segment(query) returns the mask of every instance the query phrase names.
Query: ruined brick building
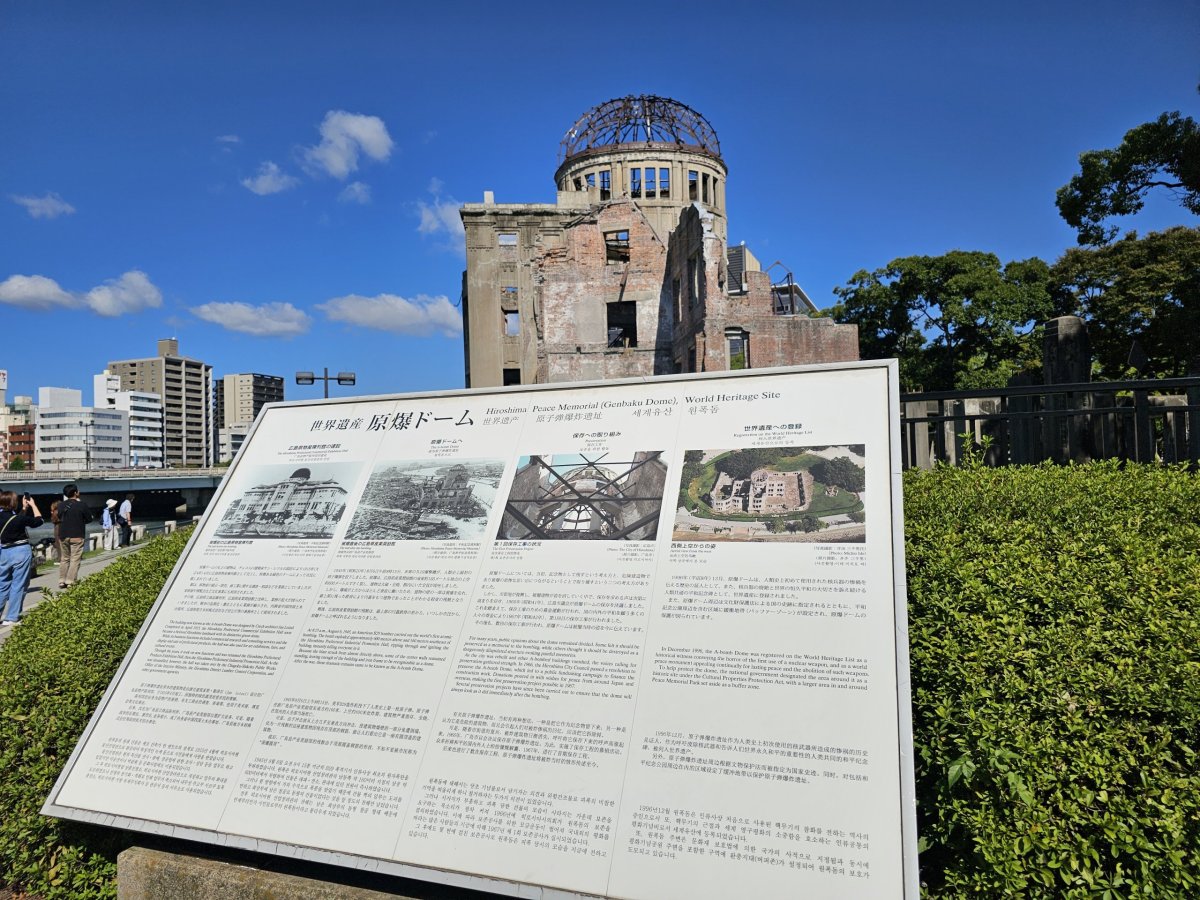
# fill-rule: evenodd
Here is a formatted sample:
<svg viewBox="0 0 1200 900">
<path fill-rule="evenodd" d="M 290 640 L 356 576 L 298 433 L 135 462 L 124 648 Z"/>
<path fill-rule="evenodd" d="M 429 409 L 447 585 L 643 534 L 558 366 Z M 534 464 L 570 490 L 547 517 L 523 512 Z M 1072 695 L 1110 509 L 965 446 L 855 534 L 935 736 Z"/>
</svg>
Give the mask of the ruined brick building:
<svg viewBox="0 0 1200 900">
<path fill-rule="evenodd" d="M 727 246 L 726 196 L 727 172 L 715 131 L 702 115 L 674 100 L 649 95 L 611 100 L 588 111 L 563 137 L 556 176 L 557 196 L 555 204 L 501 204 L 487 190 L 483 203 L 463 205 L 467 261 L 462 292 L 467 387 L 592 380 L 643 375 L 753 368 L 858 359 L 857 327 L 810 316 L 817 310 L 786 271 L 775 282 L 745 246 Z"/>
</svg>

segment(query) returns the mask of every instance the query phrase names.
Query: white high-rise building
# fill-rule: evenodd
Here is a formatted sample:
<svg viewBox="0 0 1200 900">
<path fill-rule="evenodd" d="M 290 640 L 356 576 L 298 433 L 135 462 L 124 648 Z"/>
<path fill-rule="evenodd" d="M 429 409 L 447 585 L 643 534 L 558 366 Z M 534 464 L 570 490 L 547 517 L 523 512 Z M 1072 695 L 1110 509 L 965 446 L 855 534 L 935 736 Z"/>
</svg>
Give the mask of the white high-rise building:
<svg viewBox="0 0 1200 900">
<path fill-rule="evenodd" d="M 71 471 L 127 467 L 129 463 L 129 412 L 116 409 L 101 409 L 83 406 L 81 391 L 63 388 L 40 388 L 35 430 L 35 469 L 42 471 Z"/>
<path fill-rule="evenodd" d="M 129 418 L 129 446 L 128 465 L 133 468 L 162 468 L 164 464 L 163 405 L 161 396 L 155 393 L 135 390 L 122 391 L 120 376 L 106 370 L 94 377 L 94 406 L 99 409 L 113 409 L 126 411 Z"/>
</svg>

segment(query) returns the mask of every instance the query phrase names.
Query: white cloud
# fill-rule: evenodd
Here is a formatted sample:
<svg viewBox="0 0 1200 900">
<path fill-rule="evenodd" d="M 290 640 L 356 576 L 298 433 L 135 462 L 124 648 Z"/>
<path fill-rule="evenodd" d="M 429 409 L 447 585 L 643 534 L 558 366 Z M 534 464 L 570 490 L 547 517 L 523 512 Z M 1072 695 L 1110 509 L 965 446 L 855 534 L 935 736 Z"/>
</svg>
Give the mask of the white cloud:
<svg viewBox="0 0 1200 900">
<path fill-rule="evenodd" d="M 350 295 L 332 299 L 318 306 L 329 319 L 368 328 L 416 336 L 425 336 L 436 333 L 450 337 L 462 334 L 462 320 L 459 312 L 445 295 L 433 296 L 419 295 L 413 300 L 390 294 L 381 294 L 374 297 Z"/>
<path fill-rule="evenodd" d="M 0 303 L 10 304 L 30 309 L 45 310 L 57 307 L 74 308 L 80 305 L 78 298 L 62 289 L 56 281 L 40 275 L 27 276 L 23 275 L 14 275 L 0 283 Z"/>
<path fill-rule="evenodd" d="M 77 211 L 73 206 L 65 201 L 56 193 L 51 192 L 41 197 L 11 195 L 11 200 L 24 207 L 31 217 L 38 219 L 54 219 L 60 216 L 73 214 Z"/>
<path fill-rule="evenodd" d="M 214 140 L 219 143 L 230 144 L 238 144 L 242 142 L 240 136 L 233 134 L 218 135 Z"/>
<path fill-rule="evenodd" d="M 391 154 L 394 144 L 382 119 L 378 117 L 351 113 L 339 110 L 327 112 L 319 128 L 322 140 L 318 145 L 303 149 L 303 159 L 310 168 L 324 172 L 338 179 L 344 179 L 351 173 L 357 170 L 360 154 L 377 161 L 386 161 Z"/>
<path fill-rule="evenodd" d="M 311 323 L 311 316 L 287 302 L 277 302 L 255 305 L 239 302 L 211 302 L 190 309 L 192 313 L 203 320 L 219 325 L 231 331 L 257 336 L 274 337 L 292 337 L 307 332 Z"/>
<path fill-rule="evenodd" d="M 354 203 L 365 205 L 371 203 L 371 190 L 369 185 L 359 181 L 355 181 L 347 185 L 341 192 L 338 198 L 339 202 L 346 203 Z"/>
<path fill-rule="evenodd" d="M 52 279 L 39 275 L 28 276 L 15 275 L 0 283 L 0 302 L 37 310 L 88 308 L 100 316 L 113 317 L 163 305 L 161 293 L 144 272 L 132 270 L 85 293 L 68 292 Z"/>
<path fill-rule="evenodd" d="M 84 303 L 100 316 L 114 317 L 148 308 L 154 308 L 162 306 L 162 295 L 160 290 L 151 282 L 144 272 L 132 270 L 119 277 L 89 291 L 83 298 Z"/>
<path fill-rule="evenodd" d="M 441 193 L 444 183 L 435 177 L 430 180 L 428 191 L 432 196 L 432 201 L 418 200 L 417 207 L 419 217 L 418 232 L 427 235 L 445 234 L 450 240 L 450 249 L 465 253 L 465 230 L 459 212 L 461 204 L 451 196 L 442 197 Z"/>
<path fill-rule="evenodd" d="M 253 177 L 241 180 L 241 184 L 253 193 L 262 196 L 278 193 L 293 188 L 299 183 L 299 179 L 283 172 L 275 162 L 267 161 L 261 164 L 257 174 Z"/>
</svg>

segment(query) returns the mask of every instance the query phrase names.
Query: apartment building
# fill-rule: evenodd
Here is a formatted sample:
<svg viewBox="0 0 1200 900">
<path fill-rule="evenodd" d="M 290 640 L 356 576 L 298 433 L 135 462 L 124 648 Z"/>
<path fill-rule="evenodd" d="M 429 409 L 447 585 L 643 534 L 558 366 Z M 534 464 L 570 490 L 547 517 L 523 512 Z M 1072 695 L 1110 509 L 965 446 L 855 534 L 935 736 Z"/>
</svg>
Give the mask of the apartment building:
<svg viewBox="0 0 1200 900">
<path fill-rule="evenodd" d="M 157 394 L 162 398 L 163 414 L 163 460 L 166 467 L 209 466 L 213 460 L 212 421 L 210 404 L 212 393 L 212 367 L 204 362 L 179 355 L 178 341 L 172 338 L 157 341 L 157 356 L 148 358 L 113 361 L 108 364 L 107 370 L 120 378 L 120 390 L 145 394 Z"/>
</svg>

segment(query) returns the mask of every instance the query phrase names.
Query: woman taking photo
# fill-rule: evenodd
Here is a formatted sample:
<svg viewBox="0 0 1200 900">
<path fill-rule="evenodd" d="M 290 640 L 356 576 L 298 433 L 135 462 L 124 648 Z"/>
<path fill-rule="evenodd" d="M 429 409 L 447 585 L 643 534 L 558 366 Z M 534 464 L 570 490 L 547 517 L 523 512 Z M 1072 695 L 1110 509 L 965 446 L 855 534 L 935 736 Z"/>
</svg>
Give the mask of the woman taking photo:
<svg viewBox="0 0 1200 900">
<path fill-rule="evenodd" d="M 19 622 L 32 564 L 32 552 L 26 532 L 26 528 L 37 528 L 43 524 L 43 520 L 34 500 L 28 495 L 21 496 L 11 491 L 0 491 L 0 601 L 3 605 L 3 619 L 0 626 L 12 626 Z"/>
</svg>

